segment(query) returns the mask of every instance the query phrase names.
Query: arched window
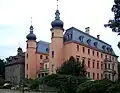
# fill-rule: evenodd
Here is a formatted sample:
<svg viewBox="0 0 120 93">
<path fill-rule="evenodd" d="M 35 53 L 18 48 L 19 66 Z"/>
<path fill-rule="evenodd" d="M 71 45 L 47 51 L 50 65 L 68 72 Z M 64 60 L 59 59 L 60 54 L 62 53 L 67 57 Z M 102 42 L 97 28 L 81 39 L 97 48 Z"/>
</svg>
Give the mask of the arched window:
<svg viewBox="0 0 120 93">
<path fill-rule="evenodd" d="M 94 42 L 94 46 L 97 47 L 98 43 L 99 42 Z"/>
</svg>

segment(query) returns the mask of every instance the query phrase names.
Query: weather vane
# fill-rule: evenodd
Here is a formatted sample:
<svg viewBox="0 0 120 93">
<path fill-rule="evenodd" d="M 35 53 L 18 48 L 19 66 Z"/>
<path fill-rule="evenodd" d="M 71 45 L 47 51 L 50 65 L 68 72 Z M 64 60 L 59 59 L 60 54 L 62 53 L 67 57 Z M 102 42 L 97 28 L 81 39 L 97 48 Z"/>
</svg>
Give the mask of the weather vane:
<svg viewBox="0 0 120 93">
<path fill-rule="evenodd" d="M 32 24 L 32 16 L 31 18 L 31 26 Z"/>
</svg>

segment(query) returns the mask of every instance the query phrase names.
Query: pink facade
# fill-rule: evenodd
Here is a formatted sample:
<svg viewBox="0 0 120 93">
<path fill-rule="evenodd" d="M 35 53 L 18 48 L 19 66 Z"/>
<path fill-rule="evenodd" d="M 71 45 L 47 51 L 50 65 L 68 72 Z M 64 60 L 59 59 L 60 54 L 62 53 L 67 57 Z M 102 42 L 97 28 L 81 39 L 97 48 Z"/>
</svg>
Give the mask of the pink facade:
<svg viewBox="0 0 120 93">
<path fill-rule="evenodd" d="M 59 12 L 57 9 L 56 13 L 56 17 L 55 20 L 51 23 L 52 27 L 51 32 L 51 43 L 47 44 L 49 45 L 49 52 L 44 52 L 45 51 L 46 43 L 44 42 L 36 42 L 36 37 L 33 33 L 33 28 L 31 25 L 30 30 L 30 34 L 27 35 L 27 43 L 25 59 L 25 77 L 28 78 L 34 79 L 37 77 L 45 76 L 45 75 L 49 74 L 56 73 L 56 69 L 60 67 L 61 65 L 62 64 L 72 56 L 77 60 L 85 64 L 87 72 L 88 72 L 87 76 L 92 79 L 94 80 L 98 80 L 106 77 L 112 80 L 116 80 L 118 77 L 118 68 L 117 66 L 118 64 L 117 58 L 119 57 L 111 53 L 113 53 L 114 52 L 109 53 L 111 52 L 108 53 L 95 47 L 84 44 L 79 42 L 75 42 L 75 40 L 68 41 L 64 41 L 66 37 L 65 38 L 65 34 L 63 34 L 63 23 L 59 18 Z M 102 44 L 103 44 L 110 47 L 110 45 L 108 45 L 102 41 L 93 37 L 89 35 L 88 34 L 89 34 L 87 30 L 87 34 L 85 33 L 77 31 L 76 30 L 77 35 L 76 33 L 75 39 L 79 33 L 81 34 L 81 33 L 85 35 L 87 37 L 84 39 L 88 38 L 88 36 L 92 38 L 94 42 L 96 40 Z M 72 38 L 72 36 L 74 35 L 70 34 Z M 75 30 L 77 29 L 73 29 L 73 31 Z M 68 34 L 67 32 L 66 30 L 67 35 Z M 70 32 L 72 31 L 67 31 Z M 46 50 L 47 51 L 47 47 Z M 109 51 L 109 48 L 108 49 Z"/>
</svg>

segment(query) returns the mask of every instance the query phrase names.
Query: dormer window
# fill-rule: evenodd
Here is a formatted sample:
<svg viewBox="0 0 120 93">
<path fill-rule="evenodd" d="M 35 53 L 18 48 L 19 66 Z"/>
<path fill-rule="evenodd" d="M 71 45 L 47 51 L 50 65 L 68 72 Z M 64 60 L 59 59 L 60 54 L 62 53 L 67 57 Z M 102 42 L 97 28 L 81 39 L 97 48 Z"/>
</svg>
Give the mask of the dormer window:
<svg viewBox="0 0 120 93">
<path fill-rule="evenodd" d="M 46 48 L 46 52 L 49 52 L 49 50 L 50 49 Z"/>
<path fill-rule="evenodd" d="M 88 39 L 87 42 L 89 46 L 91 43 L 91 39 Z"/>
<path fill-rule="evenodd" d="M 84 36 L 80 36 L 79 39 L 82 43 L 83 41 Z"/>
<path fill-rule="evenodd" d="M 109 52 L 109 47 L 107 47 L 107 51 Z"/>
<path fill-rule="evenodd" d="M 112 54 L 113 49 L 111 47 L 110 51 Z"/>
<path fill-rule="evenodd" d="M 94 46 L 97 47 L 98 43 L 99 42 L 94 42 Z"/>
<path fill-rule="evenodd" d="M 103 45 L 102 48 L 104 51 L 106 46 L 104 45 Z"/>
</svg>

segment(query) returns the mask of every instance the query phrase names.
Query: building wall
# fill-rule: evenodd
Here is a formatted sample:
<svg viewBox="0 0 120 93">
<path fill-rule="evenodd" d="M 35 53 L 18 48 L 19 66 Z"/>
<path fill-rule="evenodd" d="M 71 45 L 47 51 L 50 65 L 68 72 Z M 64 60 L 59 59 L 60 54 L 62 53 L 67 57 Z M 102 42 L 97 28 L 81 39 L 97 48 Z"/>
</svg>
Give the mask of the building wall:
<svg viewBox="0 0 120 93">
<path fill-rule="evenodd" d="M 115 60 L 117 58 L 108 54 L 102 53 L 102 52 L 97 50 L 93 48 L 88 47 L 83 45 L 81 45 L 77 43 L 65 43 L 64 46 L 64 55 L 65 53 L 64 58 L 65 56 L 64 60 L 65 59 L 64 61 L 69 59 L 70 56 L 72 56 L 76 58 L 77 61 L 78 59 L 81 63 L 84 62 L 85 62 L 85 65 L 88 73 L 88 77 L 89 77 L 95 80 L 104 78 L 103 72 L 104 70 L 103 71 L 104 67 L 104 61 L 107 55 L 108 60 L 111 56 L 111 59 L 115 64 L 114 70 L 117 72 L 117 60 Z M 117 73 L 114 78 L 117 79 Z M 93 65 L 94 63 L 94 67 Z M 113 59 L 114 58 L 114 61 Z"/>
<path fill-rule="evenodd" d="M 25 56 L 25 78 L 29 78 L 34 79 L 37 77 L 36 74 L 37 70 L 35 69 L 37 69 L 36 66 L 37 63 L 36 58 L 36 41 L 32 40 L 28 40 L 27 43 L 27 50 Z"/>
<path fill-rule="evenodd" d="M 23 78 L 24 76 L 24 68 L 25 70 L 24 64 L 14 64 L 16 65 L 6 66 L 5 69 L 5 80 L 8 81 L 9 81 L 13 84 L 14 84 L 18 85 Z"/>
<path fill-rule="evenodd" d="M 49 74 L 56 73 L 57 67 L 58 69 L 63 62 L 63 55 L 64 57 L 63 50 L 63 30 L 61 29 L 53 29 L 52 32 L 52 36 L 51 41 L 49 55 L 50 62 L 49 66 L 50 64 L 49 70 Z"/>
</svg>

